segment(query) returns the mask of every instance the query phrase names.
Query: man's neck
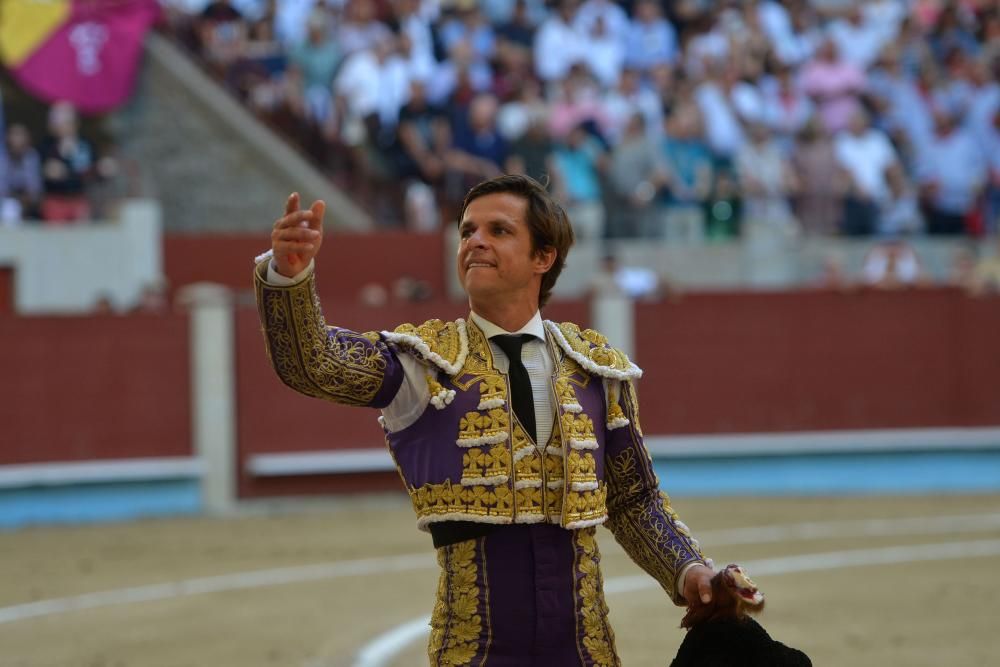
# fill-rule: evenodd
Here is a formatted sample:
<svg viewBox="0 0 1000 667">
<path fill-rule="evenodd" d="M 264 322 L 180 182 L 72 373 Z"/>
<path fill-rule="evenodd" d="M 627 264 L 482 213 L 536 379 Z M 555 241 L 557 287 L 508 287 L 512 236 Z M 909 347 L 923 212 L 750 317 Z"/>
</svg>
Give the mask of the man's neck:
<svg viewBox="0 0 1000 667">
<path fill-rule="evenodd" d="M 524 327 L 535 315 L 538 311 L 537 303 L 529 303 L 515 304 L 509 307 L 500 307 L 496 304 L 487 304 L 475 303 L 470 300 L 470 308 L 476 314 L 508 332 L 515 332 Z"/>
</svg>

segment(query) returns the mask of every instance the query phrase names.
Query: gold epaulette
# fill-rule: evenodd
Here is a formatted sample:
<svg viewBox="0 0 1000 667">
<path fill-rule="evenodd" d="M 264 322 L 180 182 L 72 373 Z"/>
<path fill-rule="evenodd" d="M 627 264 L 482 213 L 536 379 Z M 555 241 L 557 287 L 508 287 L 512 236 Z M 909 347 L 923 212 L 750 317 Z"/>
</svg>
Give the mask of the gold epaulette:
<svg viewBox="0 0 1000 667">
<path fill-rule="evenodd" d="M 607 338 L 593 329 L 581 330 L 579 326 L 573 323 L 557 323 L 546 320 L 545 325 L 557 343 L 564 352 L 588 372 L 606 378 L 618 380 L 634 380 L 642 376 L 642 370 L 632 362 L 625 353 L 609 344 Z"/>
<path fill-rule="evenodd" d="M 468 339 L 465 320 L 461 319 L 447 322 L 433 318 L 419 325 L 403 324 L 391 332 L 383 331 L 382 335 L 387 340 L 411 351 L 421 358 L 441 369 L 450 375 L 455 375 L 463 368 L 468 352 Z"/>
</svg>

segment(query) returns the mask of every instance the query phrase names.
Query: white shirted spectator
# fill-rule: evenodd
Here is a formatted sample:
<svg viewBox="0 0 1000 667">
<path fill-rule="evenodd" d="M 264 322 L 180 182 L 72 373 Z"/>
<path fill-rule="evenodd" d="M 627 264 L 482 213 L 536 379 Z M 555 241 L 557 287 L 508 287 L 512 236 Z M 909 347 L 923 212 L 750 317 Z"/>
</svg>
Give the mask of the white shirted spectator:
<svg viewBox="0 0 1000 667">
<path fill-rule="evenodd" d="M 663 17 L 659 4 L 653 0 L 640 0 L 634 7 L 634 17 L 628 27 L 626 43 L 626 65 L 643 71 L 647 71 L 659 65 L 672 64 L 678 59 L 678 48 L 676 32 L 672 24 Z"/>
<path fill-rule="evenodd" d="M 988 176 L 988 166 L 976 137 L 969 129 L 957 125 L 955 113 L 939 108 L 934 114 L 935 131 L 933 136 L 920 153 L 917 160 L 916 179 L 921 186 L 929 186 L 928 203 L 932 209 L 951 215 L 966 215 L 974 208 Z"/>
<path fill-rule="evenodd" d="M 759 87 L 763 106 L 762 121 L 775 132 L 775 138 L 786 153 L 790 151 L 794 142 L 794 136 L 803 129 L 814 113 L 815 106 L 797 83 L 790 67 L 778 66 L 773 77 L 764 78 Z"/>
<path fill-rule="evenodd" d="M 620 77 L 625 58 L 625 50 L 622 42 L 608 32 L 603 17 L 599 14 L 592 24 L 588 37 L 588 47 L 586 53 L 586 62 L 590 70 L 599 83 L 606 89 L 616 85 Z"/>
<path fill-rule="evenodd" d="M 393 127 L 398 120 L 399 111 L 408 99 L 410 88 L 409 70 L 406 62 L 395 53 L 395 38 L 390 34 L 379 39 L 375 48 L 357 52 L 347 58 L 334 83 L 334 88 L 336 95 L 346 101 L 349 118 L 357 121 L 373 113 L 377 114 L 383 126 Z"/>
<path fill-rule="evenodd" d="M 397 0 L 394 7 L 399 23 L 401 33 L 409 39 L 409 59 L 421 70 L 432 70 L 436 62 L 434 55 L 433 38 L 430 21 L 420 11 L 420 0 Z"/>
<path fill-rule="evenodd" d="M 301 43 L 306 39 L 308 19 L 317 4 L 317 0 L 283 0 L 275 5 L 274 34 L 285 47 Z"/>
<path fill-rule="evenodd" d="M 548 82 L 564 78 L 575 63 L 585 62 L 588 46 L 587 38 L 574 27 L 574 19 L 577 10 L 575 0 L 560 0 L 557 10 L 544 21 L 536 33 L 533 48 L 536 73 L 544 81 Z"/>
<path fill-rule="evenodd" d="M 887 176 L 888 170 L 898 164 L 898 158 L 895 150 L 885 133 L 878 129 L 871 127 L 866 113 L 860 110 L 851 119 L 849 130 L 838 133 L 834 140 L 834 152 L 839 162 L 849 174 L 857 191 L 876 203 L 885 203 L 893 199 Z"/>
<path fill-rule="evenodd" d="M 821 40 L 818 26 L 795 26 L 786 8 L 781 4 L 772 0 L 767 0 L 758 4 L 758 14 L 761 25 L 779 61 L 788 65 L 798 65 L 811 58 Z"/>
<path fill-rule="evenodd" d="M 705 81 L 695 91 L 695 99 L 702 114 L 704 121 L 706 139 L 713 152 L 719 156 L 731 158 L 743 144 L 745 139 L 743 130 L 730 96 L 732 82 L 727 86 L 726 78 L 732 80 L 733 74 L 726 72 Z"/>
<path fill-rule="evenodd" d="M 580 34 L 587 35 L 591 33 L 598 19 L 604 22 L 607 34 L 623 46 L 628 36 L 629 18 L 621 6 L 609 0 L 587 0 L 579 8 L 574 19 L 574 25 Z"/>
<path fill-rule="evenodd" d="M 391 35 L 390 29 L 383 23 L 377 20 L 377 8 L 373 0 L 353 0 L 346 5 L 344 16 L 337 30 L 338 44 L 341 48 L 343 53 L 349 54 L 363 50 L 375 48 L 376 44 L 384 38 Z"/>
<path fill-rule="evenodd" d="M 828 27 L 828 33 L 830 37 L 837 45 L 838 51 L 843 59 L 856 65 L 865 70 L 876 61 L 889 36 L 883 27 L 877 23 L 867 20 L 859 4 L 854 4 L 844 19 L 838 19 L 830 23 Z"/>
</svg>

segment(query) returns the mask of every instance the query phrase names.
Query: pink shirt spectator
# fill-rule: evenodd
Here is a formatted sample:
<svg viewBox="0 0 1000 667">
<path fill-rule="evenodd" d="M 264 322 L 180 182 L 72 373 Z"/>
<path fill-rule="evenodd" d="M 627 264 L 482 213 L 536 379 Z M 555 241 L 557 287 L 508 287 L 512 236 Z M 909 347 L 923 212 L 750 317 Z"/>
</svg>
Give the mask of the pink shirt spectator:
<svg viewBox="0 0 1000 667">
<path fill-rule="evenodd" d="M 803 66 L 800 81 L 802 89 L 816 101 L 820 115 L 828 132 L 834 133 L 846 128 L 851 117 L 859 108 L 858 95 L 864 90 L 866 83 L 865 73 L 856 65 L 840 60 L 825 58 L 821 56 Z M 824 49 L 833 49 L 828 42 Z"/>
</svg>

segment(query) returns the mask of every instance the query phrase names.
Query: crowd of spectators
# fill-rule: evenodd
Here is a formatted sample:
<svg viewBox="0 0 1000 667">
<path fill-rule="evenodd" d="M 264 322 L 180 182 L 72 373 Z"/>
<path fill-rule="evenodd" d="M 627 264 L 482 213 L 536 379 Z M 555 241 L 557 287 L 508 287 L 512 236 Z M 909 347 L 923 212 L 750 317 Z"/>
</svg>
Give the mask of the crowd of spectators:
<svg viewBox="0 0 1000 667">
<path fill-rule="evenodd" d="M 90 186 L 94 182 L 112 177 L 118 169 L 115 161 L 108 157 L 99 157 L 91 143 L 81 136 L 77 110 L 68 102 L 57 102 L 49 107 L 45 135 L 36 142 L 27 126 L 20 122 L 5 123 L 2 102 L 0 97 L 0 178 L 0 225 L 16 225 L 26 221 L 38 221 L 53 225 L 90 221 L 94 215 Z"/>
<path fill-rule="evenodd" d="M 908 233 L 972 235 L 995 232 L 1000 203 L 1000 8 L 986 0 L 673 0 L 583 0 L 219 0 L 166 0 L 175 33 L 202 56 L 209 68 L 259 114 L 282 124 L 361 198 L 383 224 L 428 229 L 451 214 L 469 184 L 504 171 L 519 171 L 545 180 L 567 208 L 581 237 L 643 237 L 687 241 L 738 236 L 752 226 L 787 234 L 898 235 Z"/>
</svg>

